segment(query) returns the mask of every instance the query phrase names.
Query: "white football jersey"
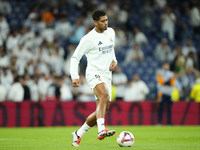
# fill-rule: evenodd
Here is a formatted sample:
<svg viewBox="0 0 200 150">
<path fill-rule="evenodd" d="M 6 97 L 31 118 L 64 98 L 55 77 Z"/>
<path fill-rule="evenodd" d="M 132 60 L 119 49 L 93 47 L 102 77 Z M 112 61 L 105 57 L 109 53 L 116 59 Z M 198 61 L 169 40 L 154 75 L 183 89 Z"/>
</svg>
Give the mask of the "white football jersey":
<svg viewBox="0 0 200 150">
<path fill-rule="evenodd" d="M 112 77 L 112 73 L 109 69 L 110 65 L 113 60 L 117 63 L 114 50 L 115 40 L 115 33 L 113 29 L 111 28 L 107 28 L 103 33 L 99 33 L 94 30 L 96 29 L 93 29 L 87 34 L 82 38 L 73 55 L 71 59 L 70 70 L 70 72 L 72 80 L 75 79 L 79 79 L 78 70 L 78 65 L 80 60 L 85 53 L 87 60 L 86 77 L 90 75 L 98 75 L 106 77 L 110 79 L 110 81 Z"/>
</svg>

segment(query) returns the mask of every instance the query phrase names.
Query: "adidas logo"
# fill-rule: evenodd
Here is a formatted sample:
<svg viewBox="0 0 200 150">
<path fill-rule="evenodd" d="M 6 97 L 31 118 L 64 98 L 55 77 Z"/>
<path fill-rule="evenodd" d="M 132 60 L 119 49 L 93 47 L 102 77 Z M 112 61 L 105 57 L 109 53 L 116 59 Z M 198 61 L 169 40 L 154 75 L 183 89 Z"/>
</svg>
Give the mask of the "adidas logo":
<svg viewBox="0 0 200 150">
<path fill-rule="evenodd" d="M 101 45 L 102 43 L 100 40 L 98 45 Z"/>
</svg>

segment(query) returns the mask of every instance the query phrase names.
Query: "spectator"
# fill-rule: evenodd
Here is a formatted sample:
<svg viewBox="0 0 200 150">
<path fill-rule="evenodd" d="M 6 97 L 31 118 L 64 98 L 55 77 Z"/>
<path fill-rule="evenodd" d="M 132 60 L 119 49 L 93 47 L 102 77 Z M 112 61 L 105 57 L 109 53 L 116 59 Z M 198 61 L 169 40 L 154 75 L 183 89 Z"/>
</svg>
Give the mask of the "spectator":
<svg viewBox="0 0 200 150">
<path fill-rule="evenodd" d="M 10 64 L 10 62 L 9 55 L 7 55 L 5 49 L 4 51 L 3 46 L 0 45 L 0 67 L 7 67 L 8 68 Z"/>
<path fill-rule="evenodd" d="M 26 101 L 30 101 L 31 99 L 31 95 L 29 87 L 25 84 L 25 76 L 20 76 L 19 79 L 19 81 L 22 86 L 24 90 L 23 100 Z M 27 73 L 27 75 L 28 75 L 28 74 Z"/>
<path fill-rule="evenodd" d="M 24 26 L 28 28 L 30 28 L 30 30 L 34 32 L 38 32 L 42 30 L 41 29 L 37 20 L 39 16 L 36 16 L 38 15 L 34 12 L 31 12 L 28 17 L 24 22 Z"/>
<path fill-rule="evenodd" d="M 196 48 L 192 45 L 192 40 L 191 39 L 187 39 L 185 42 L 185 43 L 182 48 L 182 52 L 185 57 L 187 57 L 189 53 L 189 52 L 193 52 L 195 55 L 196 58 L 197 52 Z"/>
<path fill-rule="evenodd" d="M 168 40 L 164 38 L 163 38 L 161 42 L 162 43 L 157 44 L 156 48 L 154 52 L 154 57 L 158 60 L 163 61 L 161 62 L 169 61 L 171 62 L 173 58 L 173 53 L 172 55 L 171 49 L 168 44 Z"/>
<path fill-rule="evenodd" d="M 185 65 L 187 66 L 191 66 L 195 68 L 196 69 L 198 69 L 198 63 L 195 57 L 195 54 L 193 52 L 189 52 L 188 56 L 186 57 L 186 61 Z"/>
<path fill-rule="evenodd" d="M 28 51 L 26 47 L 24 47 L 24 43 L 23 41 L 19 41 L 18 44 L 18 45 L 13 51 L 13 55 L 17 57 L 17 64 L 20 66 L 18 72 L 19 75 L 23 75 L 25 72 L 25 66 L 29 60 L 28 61 L 27 52 Z"/>
<path fill-rule="evenodd" d="M 55 31 L 57 35 L 62 37 L 68 39 L 72 31 L 71 26 L 72 26 L 71 24 L 67 19 L 67 15 L 62 15 L 61 17 L 57 22 L 55 27 Z"/>
<path fill-rule="evenodd" d="M 71 37 L 70 38 L 70 42 L 73 44 L 77 45 L 82 37 L 86 34 L 86 30 L 84 26 L 82 24 L 83 18 L 78 18 L 75 23 L 75 25 L 73 25 L 72 30 Z"/>
<path fill-rule="evenodd" d="M 50 9 L 53 16 L 54 16 L 57 22 L 58 18 L 59 20 L 61 16 L 61 10 L 59 9 L 59 5 L 57 1 L 53 1 L 51 5 L 51 8 Z"/>
<path fill-rule="evenodd" d="M 14 72 L 12 71 L 17 72 L 17 74 L 20 74 L 20 71 L 19 70 L 21 69 L 17 56 L 13 55 L 12 55 L 10 59 L 10 66 L 9 67 L 10 71 Z M 25 69 L 23 68 L 22 68 L 23 70 Z"/>
<path fill-rule="evenodd" d="M 200 4 L 198 1 L 197 5 L 192 8 L 191 13 L 191 23 L 193 27 L 193 31 L 195 34 L 199 34 L 200 36 Z"/>
<path fill-rule="evenodd" d="M 121 100 L 124 99 L 124 93 L 126 85 L 128 80 L 126 75 L 122 72 L 120 67 L 118 66 L 113 73 L 113 78 L 112 76 L 113 80 L 113 85 L 115 86 L 116 90 L 116 98 L 117 100 Z"/>
<path fill-rule="evenodd" d="M 64 75 L 64 80 L 60 89 L 61 95 L 61 100 L 64 101 L 69 101 L 73 100 L 73 95 L 70 87 L 71 85 L 71 81 L 67 75 Z"/>
<path fill-rule="evenodd" d="M 24 98 L 24 89 L 22 85 L 19 80 L 20 80 L 21 77 L 20 76 L 16 76 L 14 80 L 14 82 L 11 86 L 11 87 L 8 92 L 8 97 L 6 98 L 10 101 L 18 102 L 22 102 Z"/>
<path fill-rule="evenodd" d="M 117 20 L 120 22 L 118 23 L 121 28 L 124 29 L 126 28 L 126 24 L 128 20 L 128 13 L 125 9 L 124 7 L 123 9 L 123 7 L 119 5 L 121 8 L 117 8 L 119 9 L 117 15 L 118 13 Z"/>
<path fill-rule="evenodd" d="M 170 7 L 166 6 L 165 11 L 161 16 L 162 26 L 162 31 L 165 35 L 166 34 L 168 35 L 165 37 L 169 38 L 169 40 L 173 41 L 174 39 L 174 34 L 175 30 L 174 32 L 175 25 L 176 17 L 172 11 L 171 11 Z"/>
<path fill-rule="evenodd" d="M 200 102 L 200 77 L 198 77 L 195 81 L 195 83 L 190 93 L 190 98 L 194 100 L 196 102 Z"/>
<path fill-rule="evenodd" d="M 154 25 L 153 21 L 155 16 L 153 8 L 151 5 L 151 1 L 149 0 L 145 0 L 145 2 L 144 7 L 142 7 L 140 12 L 141 20 L 141 30 L 146 33 L 150 33 L 155 30 L 153 25 Z"/>
<path fill-rule="evenodd" d="M 26 53 L 27 57 L 27 59 L 26 57 L 27 62 L 25 66 L 25 71 L 27 71 L 32 77 L 34 74 L 34 70 L 36 65 L 36 61 L 34 57 L 34 53 L 31 45 L 30 45 L 28 46 L 27 47 L 27 55 Z"/>
<path fill-rule="evenodd" d="M 125 63 L 128 63 L 136 61 L 140 61 L 140 62 L 144 60 L 144 56 L 143 52 L 140 48 L 140 47 L 137 43 L 131 48 L 127 50 L 129 51 L 127 51 L 125 59 Z"/>
<path fill-rule="evenodd" d="M 175 84 L 175 77 L 173 73 L 169 70 L 170 68 L 170 66 L 168 62 L 164 62 L 162 66 L 162 69 L 158 72 L 157 76 L 158 90 L 158 98 L 160 105 L 158 111 L 158 124 L 162 124 L 163 108 L 165 103 L 167 103 L 167 124 L 170 125 L 172 124 L 171 120 L 171 116 L 172 100 L 171 95 L 173 91 Z"/>
<path fill-rule="evenodd" d="M 50 63 L 49 56 L 50 58 L 49 53 L 49 51 L 46 45 L 48 44 L 44 41 L 45 42 L 42 42 L 40 46 L 38 47 L 40 48 L 35 49 L 35 59 L 37 63 L 37 69 L 44 74 L 48 74 L 49 72 L 49 67 Z"/>
<path fill-rule="evenodd" d="M 183 29 L 182 34 L 182 39 L 183 41 L 187 39 L 188 38 L 192 38 L 193 36 L 193 31 L 191 23 L 190 8 L 187 8 L 182 16 L 182 25 Z"/>
<path fill-rule="evenodd" d="M 52 80 L 50 74 L 47 73 L 45 74 L 38 80 L 38 84 L 40 95 L 40 100 L 44 100 L 43 101 L 45 100 L 45 96 L 47 92 L 48 87 L 52 84 L 53 81 Z"/>
<path fill-rule="evenodd" d="M 192 88 L 194 86 L 195 80 L 199 75 L 199 73 L 196 69 L 191 66 L 186 66 L 185 70 L 180 76 L 180 80 L 183 86 L 183 99 L 185 100 L 189 100 L 189 96 Z"/>
<path fill-rule="evenodd" d="M 82 102 L 95 101 L 95 97 L 92 90 L 89 85 L 88 85 L 84 76 L 85 75 L 80 75 L 80 77 L 81 87 L 77 88 L 77 93 L 76 98 L 77 100 Z"/>
<path fill-rule="evenodd" d="M 154 0 L 155 2 L 156 7 L 160 9 L 164 9 L 166 7 L 167 1 L 165 0 Z"/>
<path fill-rule="evenodd" d="M 30 91 L 30 93 L 31 99 L 29 100 L 36 102 L 38 102 L 40 99 L 39 89 L 38 82 L 38 76 L 35 75 L 32 80 L 29 75 L 30 74 L 26 74 L 25 77 L 25 84 L 29 87 Z"/>
<path fill-rule="evenodd" d="M 1 80 L 0 82 L 0 94 L 1 92 L 0 97 L 0 102 L 2 102 L 6 100 L 7 90 L 1 83 Z"/>
<path fill-rule="evenodd" d="M 53 15 L 50 11 L 50 10 L 49 6 L 46 6 L 41 14 L 41 16 L 42 20 L 43 20 L 49 24 L 50 23 L 54 20 L 54 16 Z"/>
<path fill-rule="evenodd" d="M 0 72 L 0 76 L 1 84 L 5 87 L 8 92 L 12 84 L 13 80 L 12 72 L 7 68 L 3 68 L 5 67 L 1 68 Z"/>
<path fill-rule="evenodd" d="M 9 25 L 6 20 L 6 19 L 2 13 L 0 11 L 0 40 L 1 38 L 4 42 L 6 40 L 10 31 Z"/>
<path fill-rule="evenodd" d="M 149 89 L 145 82 L 140 79 L 140 75 L 136 73 L 136 74 L 133 75 L 133 80 L 129 81 L 127 87 L 124 92 L 124 101 L 144 101 L 146 97 L 149 92 Z"/>
<path fill-rule="evenodd" d="M 173 71 L 178 74 L 184 71 L 185 67 L 185 60 L 186 62 L 185 58 L 182 53 L 181 49 L 181 45 L 179 44 L 178 43 L 175 47 L 174 51 L 173 49 L 173 54 L 174 58 L 172 62 L 170 67 L 172 71 Z"/>
<path fill-rule="evenodd" d="M 5 0 L 1 0 L 0 3 L 0 12 L 2 12 L 4 14 L 10 14 L 12 12 L 12 8 L 9 2 L 10 1 Z"/>
<path fill-rule="evenodd" d="M 33 48 L 34 50 L 38 48 L 41 44 L 43 41 L 43 39 L 39 32 L 36 31 L 35 34 L 34 38 L 32 42 L 33 42 Z"/>
<path fill-rule="evenodd" d="M 10 35 L 8 37 L 6 44 L 7 51 L 9 55 L 12 55 L 13 53 L 13 48 L 14 50 L 17 46 L 18 48 L 18 44 L 20 37 L 20 35 L 18 30 L 14 30 L 12 31 L 11 31 Z"/>
<path fill-rule="evenodd" d="M 50 62 L 52 71 L 56 71 L 57 74 L 60 75 L 63 73 L 64 67 L 63 65 L 64 61 L 63 56 L 60 56 L 59 53 L 59 48 L 57 47 L 55 47 L 55 51 L 54 52 L 50 57 Z"/>
<path fill-rule="evenodd" d="M 49 44 L 53 43 L 53 42 L 55 38 L 55 30 L 53 29 L 52 24 L 48 22 L 46 28 L 42 30 L 42 36 L 45 41 Z"/>
<path fill-rule="evenodd" d="M 125 30 L 124 32 L 121 28 L 117 27 L 115 29 L 115 35 L 116 33 L 115 40 L 115 49 L 116 51 L 120 51 L 122 48 L 123 47 L 127 45 L 127 40 Z"/>
<path fill-rule="evenodd" d="M 135 27 L 134 30 L 135 35 L 134 42 L 140 45 L 144 44 L 148 44 L 148 40 L 145 34 L 143 32 L 142 33 L 138 27 Z"/>
<path fill-rule="evenodd" d="M 53 80 L 53 83 L 51 84 L 50 85 L 47 89 L 46 95 L 45 98 L 46 101 L 59 101 L 60 99 L 61 94 L 60 89 L 60 88 L 62 84 L 62 80 L 60 76 L 55 76 Z"/>
<path fill-rule="evenodd" d="M 75 48 L 76 47 L 72 44 L 67 45 L 67 49 L 66 47 L 67 51 L 67 57 L 64 64 L 64 71 L 66 75 L 70 75 L 70 64 L 71 58 L 74 52 Z"/>
</svg>

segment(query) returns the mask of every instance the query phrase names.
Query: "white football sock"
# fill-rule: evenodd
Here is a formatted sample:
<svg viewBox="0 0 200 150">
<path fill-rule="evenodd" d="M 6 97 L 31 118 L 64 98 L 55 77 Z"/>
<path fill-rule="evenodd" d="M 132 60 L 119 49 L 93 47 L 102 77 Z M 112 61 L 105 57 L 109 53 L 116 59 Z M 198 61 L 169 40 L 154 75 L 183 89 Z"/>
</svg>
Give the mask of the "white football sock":
<svg viewBox="0 0 200 150">
<path fill-rule="evenodd" d="M 86 121 L 82 126 L 77 132 L 77 135 L 81 137 L 88 131 L 91 127 L 86 124 Z"/>
<path fill-rule="evenodd" d="M 105 119 L 104 118 L 100 118 L 98 119 L 97 120 L 98 132 L 99 132 L 105 129 L 105 124 L 104 126 Z"/>
</svg>

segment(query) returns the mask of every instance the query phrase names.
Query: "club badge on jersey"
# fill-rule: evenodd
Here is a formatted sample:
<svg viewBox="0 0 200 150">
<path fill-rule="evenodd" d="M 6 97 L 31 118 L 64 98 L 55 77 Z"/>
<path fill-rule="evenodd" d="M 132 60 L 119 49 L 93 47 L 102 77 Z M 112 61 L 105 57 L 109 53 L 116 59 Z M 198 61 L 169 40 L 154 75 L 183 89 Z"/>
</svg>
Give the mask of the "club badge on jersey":
<svg viewBox="0 0 200 150">
<path fill-rule="evenodd" d="M 113 42 L 112 37 L 110 37 L 110 42 Z"/>
<path fill-rule="evenodd" d="M 100 75 L 95 75 L 96 79 L 97 77 L 99 81 L 102 81 L 102 78 L 101 80 Z"/>
</svg>

